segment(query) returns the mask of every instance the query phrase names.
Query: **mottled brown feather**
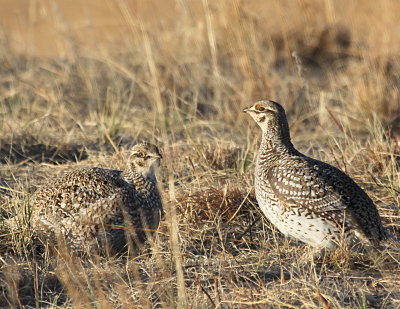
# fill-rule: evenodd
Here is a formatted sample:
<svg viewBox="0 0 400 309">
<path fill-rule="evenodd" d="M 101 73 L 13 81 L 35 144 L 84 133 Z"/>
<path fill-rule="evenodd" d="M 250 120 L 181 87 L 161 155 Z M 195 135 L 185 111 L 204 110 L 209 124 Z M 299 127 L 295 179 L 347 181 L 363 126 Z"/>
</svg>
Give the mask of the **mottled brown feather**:
<svg viewBox="0 0 400 309">
<path fill-rule="evenodd" d="M 261 101 L 244 111 L 249 113 L 263 130 L 262 140 L 258 154 L 256 169 L 256 194 L 259 205 L 268 218 L 285 234 L 297 238 L 314 246 L 331 247 L 345 231 L 344 235 L 356 234 L 367 239 L 376 244 L 388 238 L 375 205 L 366 193 L 347 175 L 335 167 L 323 162 L 308 157 L 296 150 L 290 140 L 289 128 L 283 107 L 274 101 Z"/>
<path fill-rule="evenodd" d="M 152 170 L 148 170 L 144 167 L 143 172 L 139 172 L 137 167 L 132 160 L 125 171 L 111 170 L 94 167 L 77 169 L 50 181 L 39 189 L 33 196 L 33 202 L 35 206 L 35 213 L 33 221 L 39 237 L 44 241 L 55 242 L 60 236 L 64 238 L 67 244 L 71 249 L 80 251 L 89 248 L 108 245 L 114 250 L 121 251 L 126 245 L 126 234 L 133 234 L 135 241 L 144 242 L 148 233 L 144 230 L 153 230 L 157 228 L 161 217 L 162 207 L 161 198 L 157 188 L 156 179 Z M 140 149 L 140 162 L 145 162 L 147 153 L 159 155 L 158 149 L 153 144 L 139 144 L 134 147 L 132 151 Z M 147 167 L 152 169 L 151 164 Z"/>
</svg>

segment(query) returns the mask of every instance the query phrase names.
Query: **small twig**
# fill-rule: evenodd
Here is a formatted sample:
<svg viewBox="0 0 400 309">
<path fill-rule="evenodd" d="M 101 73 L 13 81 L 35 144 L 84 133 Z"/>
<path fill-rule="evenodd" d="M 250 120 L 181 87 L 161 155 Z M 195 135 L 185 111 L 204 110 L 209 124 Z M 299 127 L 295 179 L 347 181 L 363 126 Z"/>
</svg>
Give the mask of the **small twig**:
<svg viewBox="0 0 400 309">
<path fill-rule="evenodd" d="M 12 231 L 14 232 L 4 234 L 0 234 L 0 238 L 6 237 L 12 235 L 20 234 L 24 231 Z"/>
<path fill-rule="evenodd" d="M 341 169 L 340 167 L 341 165 L 334 152 L 330 147 L 329 150 L 336 163 L 337 166 Z M 347 172 L 347 166 L 346 162 L 343 158 L 343 155 L 342 157 L 343 169 L 342 169 L 346 174 Z"/>
<path fill-rule="evenodd" d="M 105 136 L 113 148 L 116 153 L 119 153 L 118 147 L 117 147 L 108 133 L 104 126 L 103 127 L 103 132 Z"/>
<path fill-rule="evenodd" d="M 323 305 L 323 308 L 325 309 L 329 309 L 331 308 L 330 305 L 326 299 L 327 298 L 324 298 L 320 292 L 320 290 L 317 290 L 316 293 L 317 296 L 320 301 Z"/>
<path fill-rule="evenodd" d="M 219 286 L 219 281 L 217 277 L 214 277 L 215 282 L 214 282 L 216 293 L 218 304 L 217 308 L 218 307 L 219 307 L 221 302 L 221 298 Z"/>
<path fill-rule="evenodd" d="M 0 189 L 2 189 L 17 193 L 21 194 L 25 194 L 24 192 L 13 189 L 8 187 L 2 186 L 0 186 Z"/>
<path fill-rule="evenodd" d="M 390 190 L 392 190 L 399 194 L 400 194 L 400 191 L 396 189 L 383 184 L 379 182 L 378 181 L 378 180 L 373 174 L 369 172 L 370 178 L 371 176 L 373 180 L 376 185 L 383 188 Z"/>
<path fill-rule="evenodd" d="M 260 216 L 255 220 L 254 220 L 252 224 L 237 238 L 237 241 L 240 241 L 242 237 L 250 231 L 253 227 L 261 218 L 261 216 Z"/>
<path fill-rule="evenodd" d="M 328 112 L 330 116 L 333 120 L 337 126 L 342 132 L 343 134 L 352 140 L 355 141 L 353 137 L 345 131 L 345 130 L 343 126 L 338 120 L 332 112 L 332 111 L 327 108 L 326 109 Z"/>
<path fill-rule="evenodd" d="M 198 285 L 201 289 L 203 292 L 207 297 L 211 303 L 213 307 L 213 308 L 217 308 L 216 307 L 215 303 L 209 294 L 205 289 L 198 278 L 198 276 L 196 273 L 195 279 Z"/>
<path fill-rule="evenodd" d="M 21 302 L 19 295 L 19 289 L 17 283 L 14 279 L 10 279 L 12 280 L 12 286 L 14 290 L 15 296 L 16 301 L 17 300 L 20 309 L 24 308 L 24 307 Z"/>
<path fill-rule="evenodd" d="M 250 191 L 248 192 L 247 193 L 245 197 L 235 212 L 231 217 L 230 219 L 229 217 L 228 223 L 230 223 L 236 216 L 238 212 L 239 212 L 241 208 L 244 204 L 244 203 L 248 197 L 250 193 Z"/>
</svg>

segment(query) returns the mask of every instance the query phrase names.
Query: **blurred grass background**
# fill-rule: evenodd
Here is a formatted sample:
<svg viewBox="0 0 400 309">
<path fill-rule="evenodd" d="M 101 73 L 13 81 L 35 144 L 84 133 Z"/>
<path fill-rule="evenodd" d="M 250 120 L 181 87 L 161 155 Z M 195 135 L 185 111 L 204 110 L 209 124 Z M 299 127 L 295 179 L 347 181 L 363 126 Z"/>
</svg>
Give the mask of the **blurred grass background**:
<svg viewBox="0 0 400 309">
<path fill-rule="evenodd" d="M 374 1 L 355 0 L 213 1 L 166 0 L 162 1 L 1 0 L 0 7 L 0 199 L 2 222 L 0 245 L 0 303 L 4 308 L 43 307 L 90 308 L 266 308 L 395 308 L 399 306 L 400 257 L 396 251 L 372 258 L 342 251 L 335 259 L 316 264 L 301 262 L 310 259 L 310 249 L 302 244 L 285 238 L 271 226 L 258 211 L 252 188 L 254 162 L 260 131 L 240 110 L 259 99 L 271 99 L 280 102 L 286 108 L 295 145 L 306 154 L 338 166 L 362 185 L 376 202 L 386 226 L 399 236 L 400 172 L 400 25 L 398 21 L 400 2 L 392 0 Z M 164 156 L 159 179 L 168 213 L 147 251 L 137 257 L 91 257 L 90 262 L 71 258 L 68 252 L 62 252 L 56 257 L 35 252 L 30 240 L 30 194 L 42 183 L 66 170 L 85 165 L 122 169 L 126 163 L 126 149 L 143 138 L 159 144 Z M 6 222 L 21 213 L 17 223 L 10 227 Z"/>
</svg>

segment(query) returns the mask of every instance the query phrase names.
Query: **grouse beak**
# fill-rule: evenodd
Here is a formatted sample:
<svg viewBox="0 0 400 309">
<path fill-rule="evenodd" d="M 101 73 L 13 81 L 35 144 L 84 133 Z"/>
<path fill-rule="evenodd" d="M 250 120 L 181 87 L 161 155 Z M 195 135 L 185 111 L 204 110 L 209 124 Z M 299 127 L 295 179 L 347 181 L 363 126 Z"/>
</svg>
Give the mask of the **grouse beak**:
<svg viewBox="0 0 400 309">
<path fill-rule="evenodd" d="M 163 158 L 161 154 L 159 153 L 154 153 L 150 154 L 146 157 L 149 159 L 153 161 L 154 160 L 162 159 Z"/>
<path fill-rule="evenodd" d="M 251 107 L 248 107 L 244 109 L 243 108 L 243 112 L 248 113 L 253 113 L 254 111 L 254 110 L 253 106 L 249 106 Z"/>
<path fill-rule="evenodd" d="M 154 158 L 157 159 L 162 159 L 163 158 L 161 154 L 160 153 L 158 154 L 153 155 Z"/>
</svg>

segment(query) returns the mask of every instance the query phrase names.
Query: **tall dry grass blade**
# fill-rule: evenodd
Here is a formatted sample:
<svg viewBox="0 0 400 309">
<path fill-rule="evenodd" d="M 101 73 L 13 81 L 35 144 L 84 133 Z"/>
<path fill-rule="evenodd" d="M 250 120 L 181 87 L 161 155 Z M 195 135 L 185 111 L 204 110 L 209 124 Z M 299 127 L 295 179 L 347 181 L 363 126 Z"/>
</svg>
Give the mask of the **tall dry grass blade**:
<svg viewBox="0 0 400 309">
<path fill-rule="evenodd" d="M 173 201 L 176 201 L 174 180 L 172 172 L 170 170 L 169 176 L 169 180 L 168 184 L 169 188 L 169 202 L 165 203 L 166 209 L 166 218 L 169 224 L 170 234 L 170 238 L 171 248 L 175 265 L 176 276 L 177 282 L 177 302 L 176 307 L 179 309 L 184 309 L 188 308 L 188 301 L 186 293 L 185 281 L 184 277 L 181 251 L 179 237 L 179 229 L 177 215 L 175 206 Z"/>
</svg>

